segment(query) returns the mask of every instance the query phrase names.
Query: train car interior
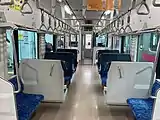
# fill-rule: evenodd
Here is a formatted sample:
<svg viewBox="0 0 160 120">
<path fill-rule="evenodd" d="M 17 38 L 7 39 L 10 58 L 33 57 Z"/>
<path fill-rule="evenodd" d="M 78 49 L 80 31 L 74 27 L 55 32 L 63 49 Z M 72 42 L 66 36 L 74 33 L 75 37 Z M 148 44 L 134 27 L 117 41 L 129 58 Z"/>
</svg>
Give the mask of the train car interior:
<svg viewBox="0 0 160 120">
<path fill-rule="evenodd" d="M 160 17 L 158 17 L 160 9 L 160 0 L 0 0 L 0 120 L 160 120 L 160 29 Z"/>
</svg>

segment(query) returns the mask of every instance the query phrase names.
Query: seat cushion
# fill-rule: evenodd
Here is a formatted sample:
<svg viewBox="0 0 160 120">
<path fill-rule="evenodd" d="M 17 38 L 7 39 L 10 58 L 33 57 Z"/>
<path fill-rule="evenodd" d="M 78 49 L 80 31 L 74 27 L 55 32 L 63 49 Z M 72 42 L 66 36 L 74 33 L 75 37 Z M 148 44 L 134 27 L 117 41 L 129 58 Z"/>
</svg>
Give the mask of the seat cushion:
<svg viewBox="0 0 160 120">
<path fill-rule="evenodd" d="M 129 99 L 128 98 L 127 102 L 133 113 L 136 119 L 137 120 L 152 120 L 152 113 L 154 101 L 154 99 L 149 98 L 147 99 L 133 98 Z"/>
<path fill-rule="evenodd" d="M 20 93 L 16 94 L 16 99 L 17 107 L 18 115 L 19 119 L 17 120 L 29 120 L 31 117 L 33 113 L 37 108 L 40 104 L 41 102 L 44 98 L 44 96 L 42 95 L 24 94 L 26 93 Z"/>
<path fill-rule="evenodd" d="M 14 77 L 9 80 L 9 82 L 14 86 L 14 90 L 17 91 L 18 89 L 17 76 Z M 20 91 L 21 93 L 24 89 L 24 86 L 21 80 L 20 79 L 20 83 L 21 91 Z"/>
<path fill-rule="evenodd" d="M 157 93 L 160 88 L 160 81 L 159 80 L 155 80 L 154 85 L 153 83 L 151 95 L 154 96 L 156 96 Z"/>
</svg>

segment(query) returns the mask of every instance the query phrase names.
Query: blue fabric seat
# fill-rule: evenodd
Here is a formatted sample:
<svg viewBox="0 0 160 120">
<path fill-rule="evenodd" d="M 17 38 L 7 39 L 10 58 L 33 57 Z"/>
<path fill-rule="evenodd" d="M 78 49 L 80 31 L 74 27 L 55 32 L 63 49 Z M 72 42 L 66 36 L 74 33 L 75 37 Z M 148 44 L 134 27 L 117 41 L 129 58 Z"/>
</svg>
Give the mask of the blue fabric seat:
<svg viewBox="0 0 160 120">
<path fill-rule="evenodd" d="M 150 98 L 146 99 L 130 98 L 132 99 L 128 99 L 127 102 L 132 111 L 134 115 L 136 120 L 152 120 L 152 113 L 153 109 L 154 99 Z"/>
<path fill-rule="evenodd" d="M 133 113 L 136 119 L 137 120 L 152 120 L 153 107 L 154 103 L 154 99 L 152 98 L 145 99 L 137 98 L 131 98 L 127 100 L 127 102 Z M 157 90 L 159 90 L 160 86 L 160 82 L 157 80 L 156 80 L 153 85 L 152 87 L 151 96 L 156 96 Z"/>
<path fill-rule="evenodd" d="M 16 93 L 16 98 L 17 108 L 19 120 L 29 120 L 34 112 L 35 112 L 37 108 L 40 104 L 41 102 L 44 98 L 42 95 L 26 94 L 27 93 L 18 93 L 17 95 Z"/>
<path fill-rule="evenodd" d="M 35 112 L 37 108 L 40 104 L 41 102 L 44 98 L 44 96 L 42 95 L 33 94 L 29 94 L 23 93 L 24 87 L 22 82 L 20 82 L 21 84 L 21 91 L 19 93 L 15 94 L 15 98 L 17 107 L 18 116 L 18 120 L 29 120 L 34 112 Z M 18 88 L 17 80 L 16 80 L 17 78 L 15 77 L 11 79 L 8 81 L 13 85 L 16 91 Z"/>
</svg>

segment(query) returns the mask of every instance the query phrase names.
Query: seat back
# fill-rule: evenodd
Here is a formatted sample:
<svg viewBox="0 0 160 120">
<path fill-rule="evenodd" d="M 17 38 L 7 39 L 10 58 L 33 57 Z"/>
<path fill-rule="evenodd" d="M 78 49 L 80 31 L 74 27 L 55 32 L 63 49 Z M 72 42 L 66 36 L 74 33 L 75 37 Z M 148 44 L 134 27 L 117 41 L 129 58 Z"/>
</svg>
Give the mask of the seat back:
<svg viewBox="0 0 160 120">
<path fill-rule="evenodd" d="M 151 62 L 123 62 L 116 61 L 112 62 L 110 68 L 108 72 L 107 87 L 107 93 L 105 96 L 107 104 L 118 105 L 125 105 L 127 104 L 126 101 L 128 98 L 148 98 L 149 94 L 148 90 L 149 90 L 151 79 L 152 74 L 153 70 L 153 63 Z"/>
<path fill-rule="evenodd" d="M 51 52 L 49 53 L 45 53 L 45 55 L 44 59 L 59 60 L 63 61 L 61 62 L 63 70 L 64 70 L 64 75 L 67 76 L 72 76 L 72 75 L 74 71 L 74 66 L 73 68 L 74 62 L 74 58 L 75 60 L 74 56 L 75 57 L 73 53 L 65 52 L 54 52 L 56 53 Z"/>
<path fill-rule="evenodd" d="M 126 54 L 112 53 L 102 53 L 100 56 L 100 73 L 101 77 L 106 76 L 109 69 L 110 65 L 112 61 L 131 61 L 131 59 L 130 54 Z"/>
<path fill-rule="evenodd" d="M 78 50 L 76 49 L 57 49 L 57 52 L 68 52 L 73 53 L 75 57 L 74 61 L 74 65 L 76 69 L 78 63 L 77 60 Z"/>
<path fill-rule="evenodd" d="M 119 53 L 119 50 L 99 50 L 97 51 L 98 63 L 97 61 L 98 70 L 100 67 L 100 55 L 104 53 Z"/>
<path fill-rule="evenodd" d="M 53 60 L 35 59 L 25 59 L 21 61 L 19 69 L 20 77 L 23 78 L 24 88 L 24 93 L 35 94 L 40 94 L 44 95 L 44 101 L 63 101 L 64 99 L 64 91 L 63 93 L 64 85 L 64 77 L 62 68 L 60 60 Z"/>
</svg>

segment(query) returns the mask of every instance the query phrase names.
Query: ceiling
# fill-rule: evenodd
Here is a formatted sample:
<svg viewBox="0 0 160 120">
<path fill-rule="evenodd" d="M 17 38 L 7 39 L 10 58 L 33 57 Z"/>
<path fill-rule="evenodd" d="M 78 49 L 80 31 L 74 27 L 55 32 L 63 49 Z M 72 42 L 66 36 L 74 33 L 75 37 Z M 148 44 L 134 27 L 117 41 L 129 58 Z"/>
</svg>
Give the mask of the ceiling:
<svg viewBox="0 0 160 120">
<path fill-rule="evenodd" d="M 87 0 L 67 0 L 69 4 L 74 12 L 78 20 L 81 21 L 81 24 L 85 23 L 85 20 L 92 20 L 92 24 L 97 24 L 99 20 L 102 16 L 104 12 L 105 11 L 90 11 L 86 10 L 85 15 L 84 17 L 83 14 L 83 8 L 86 8 L 87 2 Z M 122 7 L 120 11 L 120 12 L 124 12 L 128 10 L 131 4 L 131 0 L 122 0 Z"/>
</svg>

